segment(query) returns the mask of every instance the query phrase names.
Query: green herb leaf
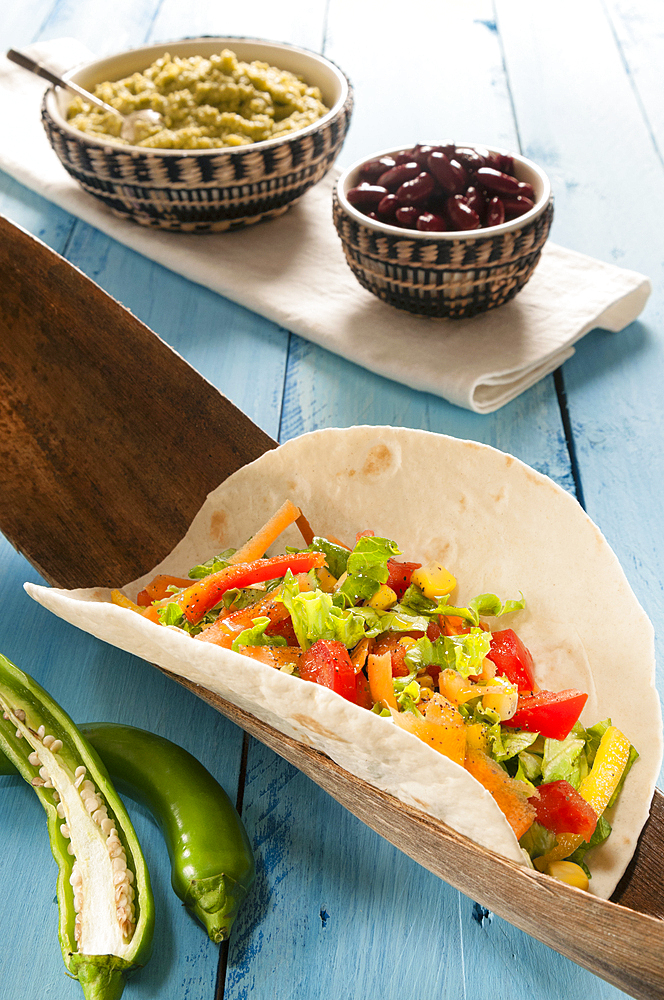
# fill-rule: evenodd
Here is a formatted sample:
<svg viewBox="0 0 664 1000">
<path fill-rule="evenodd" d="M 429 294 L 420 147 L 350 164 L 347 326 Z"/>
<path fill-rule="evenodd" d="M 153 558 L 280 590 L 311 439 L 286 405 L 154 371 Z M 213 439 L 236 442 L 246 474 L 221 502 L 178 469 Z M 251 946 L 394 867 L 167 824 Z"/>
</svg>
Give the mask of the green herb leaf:
<svg viewBox="0 0 664 1000">
<path fill-rule="evenodd" d="M 525 608 L 525 601 L 522 594 L 520 600 L 508 600 L 503 604 L 495 594 L 481 594 L 471 600 L 467 607 L 458 608 L 449 606 L 446 601 L 441 603 L 436 610 L 442 615 L 459 617 L 478 627 L 480 616 L 497 617 Z"/>
</svg>

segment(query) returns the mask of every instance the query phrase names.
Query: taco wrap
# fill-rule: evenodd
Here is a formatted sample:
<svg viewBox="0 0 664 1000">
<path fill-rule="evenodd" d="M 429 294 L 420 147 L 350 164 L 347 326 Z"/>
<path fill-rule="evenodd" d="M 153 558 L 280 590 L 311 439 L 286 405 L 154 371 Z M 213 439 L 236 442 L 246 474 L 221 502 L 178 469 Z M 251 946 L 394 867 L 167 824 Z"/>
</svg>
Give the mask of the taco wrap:
<svg viewBox="0 0 664 1000">
<path fill-rule="evenodd" d="M 510 614 L 510 623 L 533 655 L 536 684 L 546 690 L 579 689 L 589 695 L 579 721 L 586 726 L 608 718 L 638 749 L 639 755 L 610 814 L 612 835 L 592 852 L 590 892 L 607 899 L 630 861 L 646 818 L 662 759 L 662 719 L 654 678 L 654 632 L 607 541 L 571 495 L 515 458 L 484 445 L 418 430 L 363 426 L 318 431 L 290 441 L 235 473 L 210 494 L 185 536 L 169 556 L 146 575 L 121 589 L 131 602 L 158 573 L 184 578 L 191 568 L 230 546 L 239 547 L 288 498 L 304 512 L 318 535 L 352 539 L 366 528 L 398 543 L 404 559 L 444 563 L 459 581 L 453 604 L 463 606 L 478 594 L 525 595 L 525 607 Z M 27 592 L 52 612 L 91 634 L 207 688 L 285 734 L 324 753 L 353 774 L 442 821 L 477 843 L 519 863 L 525 861 L 519 842 L 495 800 L 466 769 L 385 718 L 348 701 L 335 692 L 209 642 L 197 642 L 178 629 L 164 627 L 112 602 L 111 591 L 102 588 L 68 591 L 26 584 Z M 286 530 L 273 551 L 303 544 L 295 525 Z"/>
</svg>

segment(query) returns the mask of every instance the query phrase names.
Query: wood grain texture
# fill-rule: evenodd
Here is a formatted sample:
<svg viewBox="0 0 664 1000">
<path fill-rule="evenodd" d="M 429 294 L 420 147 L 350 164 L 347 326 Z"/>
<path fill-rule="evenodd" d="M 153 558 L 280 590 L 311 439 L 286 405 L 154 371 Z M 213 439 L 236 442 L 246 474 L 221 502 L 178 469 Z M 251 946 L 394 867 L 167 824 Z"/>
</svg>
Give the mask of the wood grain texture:
<svg viewBox="0 0 664 1000">
<path fill-rule="evenodd" d="M 0 277 L 3 287 L 0 312 L 2 402 L 0 472 L 3 500 L 0 527 L 47 579 L 69 585 L 113 584 L 140 576 L 164 557 L 182 536 L 208 493 L 231 473 L 274 446 L 274 442 L 139 321 L 75 268 L 6 220 L 0 219 Z M 194 454 L 197 474 L 191 473 Z"/>
</svg>

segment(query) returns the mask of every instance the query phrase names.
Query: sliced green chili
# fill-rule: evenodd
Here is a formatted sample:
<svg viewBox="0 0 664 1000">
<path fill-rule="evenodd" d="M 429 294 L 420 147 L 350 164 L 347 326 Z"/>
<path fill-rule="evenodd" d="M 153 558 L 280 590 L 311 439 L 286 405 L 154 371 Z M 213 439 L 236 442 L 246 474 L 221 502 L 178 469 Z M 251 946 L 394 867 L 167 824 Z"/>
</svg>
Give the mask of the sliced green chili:
<svg viewBox="0 0 664 1000">
<path fill-rule="evenodd" d="M 86 1000 L 118 1000 L 122 993 L 126 974 L 146 963 L 150 953 L 154 922 L 154 906 L 147 867 L 127 812 L 96 752 L 67 715 L 37 682 L 0 655 L 0 748 L 26 781 L 32 785 L 46 812 L 51 849 L 59 869 L 57 884 L 60 944 L 67 971 L 80 981 Z"/>
<path fill-rule="evenodd" d="M 108 723 L 88 723 L 80 726 L 80 730 L 95 748 L 119 788 L 146 805 L 161 827 L 171 862 L 171 882 L 177 895 L 202 923 L 213 941 L 220 942 L 228 937 L 232 923 L 255 875 L 253 855 L 245 829 L 234 807 L 223 788 L 195 757 L 165 738 L 134 727 Z M 0 774 L 11 773 L 11 765 L 0 756 Z"/>
</svg>

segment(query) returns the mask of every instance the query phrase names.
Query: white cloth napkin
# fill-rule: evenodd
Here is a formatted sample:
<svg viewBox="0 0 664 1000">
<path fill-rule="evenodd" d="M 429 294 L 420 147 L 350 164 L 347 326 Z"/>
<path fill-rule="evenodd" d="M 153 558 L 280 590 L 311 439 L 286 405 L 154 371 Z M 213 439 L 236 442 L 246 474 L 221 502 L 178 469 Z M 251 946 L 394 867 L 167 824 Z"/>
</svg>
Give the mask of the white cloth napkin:
<svg viewBox="0 0 664 1000">
<path fill-rule="evenodd" d="M 455 320 L 419 318 L 384 304 L 358 284 L 347 265 L 332 221 L 331 191 L 338 172 L 333 171 L 284 216 L 239 232 L 202 235 L 180 234 L 148 229 L 114 217 L 101 203 L 83 191 L 65 171 L 47 141 L 40 120 L 40 104 L 45 85 L 43 81 L 0 56 L 0 103 L 5 121 L 0 140 L 0 167 L 26 186 L 147 257 L 263 315 L 287 329 L 376 373 L 481 413 L 493 412 L 550 373 L 574 353 L 572 345 L 594 327 L 619 332 L 640 314 L 652 289 L 647 277 L 547 243 L 533 278 L 511 303 L 471 319 Z M 94 58 L 85 47 L 71 38 L 29 46 L 26 52 L 58 73 Z"/>
</svg>

